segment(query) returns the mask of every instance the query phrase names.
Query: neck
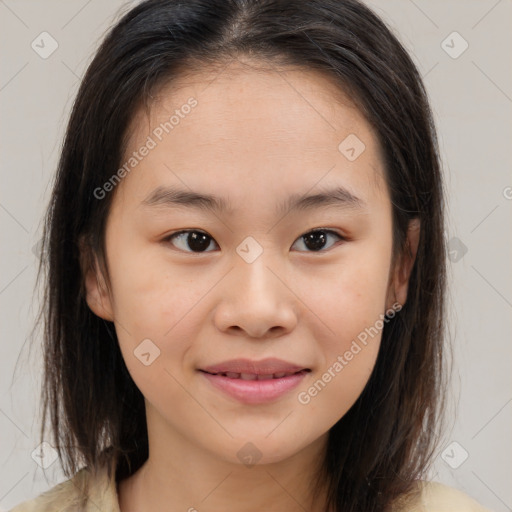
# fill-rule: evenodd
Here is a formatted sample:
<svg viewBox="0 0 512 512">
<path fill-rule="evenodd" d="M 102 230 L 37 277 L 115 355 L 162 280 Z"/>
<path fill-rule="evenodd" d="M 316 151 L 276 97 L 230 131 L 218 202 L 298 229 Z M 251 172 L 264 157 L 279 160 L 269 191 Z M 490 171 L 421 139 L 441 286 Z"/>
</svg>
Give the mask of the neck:
<svg viewBox="0 0 512 512">
<path fill-rule="evenodd" d="M 290 457 L 278 461 L 250 466 L 241 462 L 237 463 L 227 458 L 223 459 L 205 447 L 190 444 L 186 437 L 175 431 L 169 432 L 169 426 L 161 419 L 152 418 L 148 423 L 149 449 L 149 458 L 137 472 L 119 483 L 118 495 L 121 512 L 143 512 L 157 510 L 164 512 L 195 512 L 205 510 L 209 512 L 219 512 L 236 508 L 240 512 L 259 512 L 263 510 L 270 512 L 303 512 L 307 510 L 313 512 L 325 512 L 325 488 L 320 492 L 321 500 L 313 500 L 312 483 L 323 461 L 327 439 L 327 433 Z M 246 443 L 239 442 L 240 448 Z"/>
</svg>

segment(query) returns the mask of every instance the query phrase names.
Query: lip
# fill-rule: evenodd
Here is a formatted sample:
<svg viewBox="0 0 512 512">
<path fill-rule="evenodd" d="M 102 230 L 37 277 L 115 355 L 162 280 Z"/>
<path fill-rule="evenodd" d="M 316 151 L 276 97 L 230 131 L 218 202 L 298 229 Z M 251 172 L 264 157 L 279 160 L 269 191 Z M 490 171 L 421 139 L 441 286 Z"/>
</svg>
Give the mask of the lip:
<svg viewBox="0 0 512 512">
<path fill-rule="evenodd" d="M 246 359 L 236 359 L 203 368 L 198 370 L 210 384 L 235 399 L 245 404 L 261 404 L 275 401 L 299 385 L 299 384 L 311 370 L 305 367 L 274 358 L 270 358 L 259 361 L 253 361 Z M 234 374 L 243 374 L 253 380 L 234 378 Z M 288 375 L 269 378 L 270 375 L 284 373 Z M 265 380 L 258 380 L 261 376 L 265 376 Z M 232 374 L 230 376 L 222 375 L 224 373 Z"/>
<path fill-rule="evenodd" d="M 223 362 L 203 368 L 200 370 L 210 373 L 225 373 L 229 372 L 238 373 L 245 373 L 249 374 L 264 375 L 279 373 L 294 373 L 309 368 L 275 358 L 268 358 L 258 361 L 240 358 Z"/>
</svg>

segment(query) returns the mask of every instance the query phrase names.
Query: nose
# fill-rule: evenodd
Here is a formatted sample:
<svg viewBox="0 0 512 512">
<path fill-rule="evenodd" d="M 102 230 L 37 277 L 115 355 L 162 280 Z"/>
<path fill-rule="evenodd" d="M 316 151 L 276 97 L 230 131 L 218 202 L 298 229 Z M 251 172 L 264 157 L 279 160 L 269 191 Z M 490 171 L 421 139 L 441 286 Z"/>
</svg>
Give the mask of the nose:
<svg viewBox="0 0 512 512">
<path fill-rule="evenodd" d="M 225 333 L 255 338 L 274 338 L 290 332 L 294 329 L 297 323 L 297 309 L 294 295 L 279 272 L 268 266 L 264 254 L 250 264 L 240 259 L 235 261 L 235 267 L 228 275 L 219 289 L 219 301 L 213 318 L 217 328 Z"/>
</svg>

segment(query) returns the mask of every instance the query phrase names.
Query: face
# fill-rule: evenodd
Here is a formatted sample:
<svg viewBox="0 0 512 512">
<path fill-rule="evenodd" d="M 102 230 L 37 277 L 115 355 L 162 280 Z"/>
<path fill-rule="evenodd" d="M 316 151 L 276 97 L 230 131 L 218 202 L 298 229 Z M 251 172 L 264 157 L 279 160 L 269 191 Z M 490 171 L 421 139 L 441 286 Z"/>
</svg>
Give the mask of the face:
<svg viewBox="0 0 512 512">
<path fill-rule="evenodd" d="M 106 229 L 106 248 L 111 288 L 107 291 L 100 276 L 87 275 L 88 305 L 98 316 L 114 322 L 122 354 L 132 378 L 145 397 L 149 434 L 179 439 L 226 462 L 243 463 L 244 450 L 257 454 L 260 463 L 282 461 L 320 440 L 356 401 L 370 377 L 379 349 L 385 312 L 392 316 L 405 300 L 412 261 L 392 259 L 392 211 L 376 135 L 360 113 L 326 76 L 294 68 L 275 72 L 233 65 L 222 72 L 198 74 L 162 90 L 149 115 L 141 112 L 134 118 L 120 182 L 103 190 L 114 195 Z M 414 256 L 417 237 L 413 229 L 409 237 Z"/>
</svg>

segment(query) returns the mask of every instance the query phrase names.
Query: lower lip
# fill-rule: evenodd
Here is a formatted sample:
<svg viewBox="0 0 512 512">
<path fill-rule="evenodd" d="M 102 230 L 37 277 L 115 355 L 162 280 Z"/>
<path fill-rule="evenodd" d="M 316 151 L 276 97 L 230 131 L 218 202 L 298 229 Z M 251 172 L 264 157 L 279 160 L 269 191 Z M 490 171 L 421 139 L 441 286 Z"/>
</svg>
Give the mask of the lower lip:
<svg viewBox="0 0 512 512">
<path fill-rule="evenodd" d="M 201 371 L 201 374 L 214 386 L 232 397 L 245 404 L 261 404 L 271 402 L 276 400 L 286 393 L 298 386 L 305 376 L 307 372 L 306 371 L 281 378 L 262 380 L 250 380 L 234 379 L 219 375 L 214 375 Z"/>
</svg>

